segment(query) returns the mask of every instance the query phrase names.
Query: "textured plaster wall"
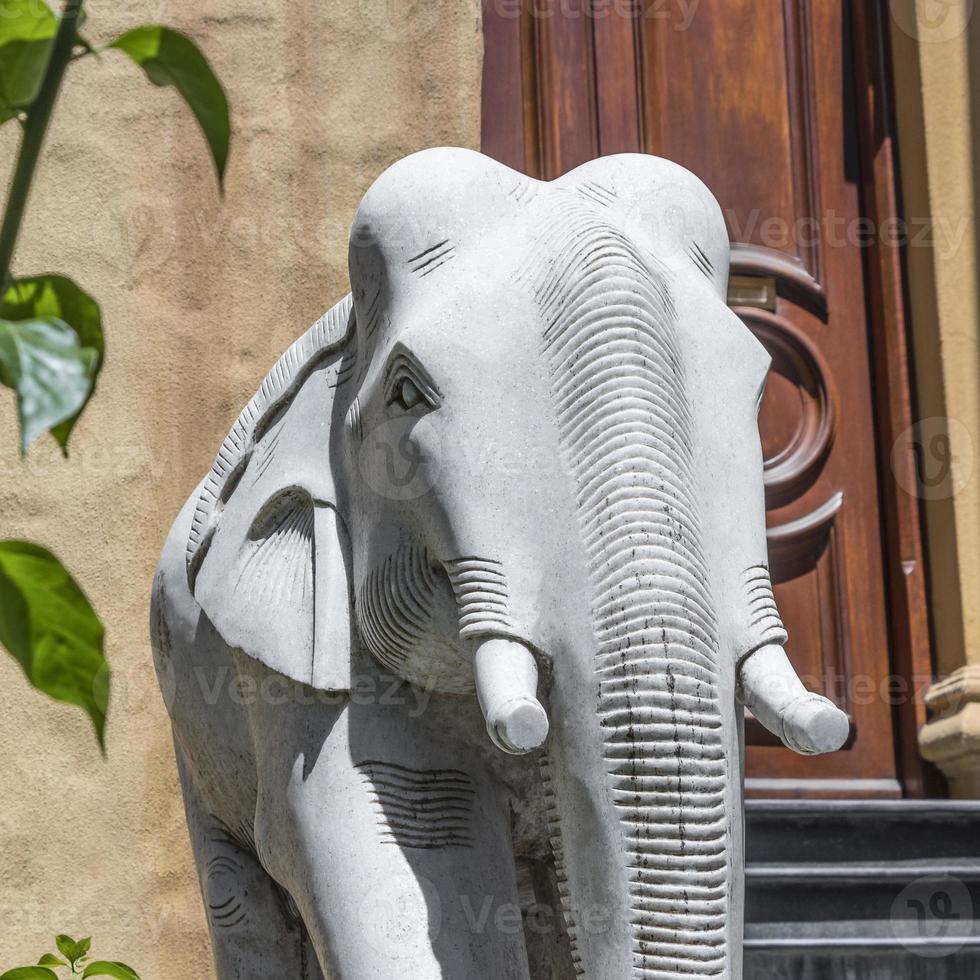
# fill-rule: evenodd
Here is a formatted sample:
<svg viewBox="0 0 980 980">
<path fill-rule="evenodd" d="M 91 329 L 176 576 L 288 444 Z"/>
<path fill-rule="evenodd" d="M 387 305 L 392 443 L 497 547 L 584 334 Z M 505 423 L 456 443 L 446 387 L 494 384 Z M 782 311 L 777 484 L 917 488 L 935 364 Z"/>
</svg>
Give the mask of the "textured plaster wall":
<svg viewBox="0 0 980 980">
<path fill-rule="evenodd" d="M 947 489 L 923 501 L 929 532 L 932 589 L 930 599 L 935 625 L 939 671 L 946 674 L 967 662 L 980 663 L 980 497 L 980 268 L 978 261 L 976 212 L 980 171 L 980 12 L 973 3 L 957 2 L 933 9 L 927 0 L 895 0 L 892 28 L 905 212 L 912 219 L 928 218 L 932 221 L 931 248 L 921 244 L 908 248 L 908 258 L 920 417 L 948 418 L 953 472 Z"/>
<path fill-rule="evenodd" d="M 927 532 L 930 588 L 929 601 L 934 636 L 937 672 L 946 679 L 929 693 L 932 722 L 924 728 L 920 741 L 924 756 L 938 764 L 950 779 L 952 795 L 980 798 L 980 560 L 980 236 L 975 215 L 980 194 L 980 6 L 968 0 L 939 5 L 926 0 L 891 0 L 897 117 L 905 214 L 912 221 L 929 220 L 929 234 L 908 247 L 907 254 L 919 417 L 925 420 L 920 445 L 926 465 L 934 471 L 944 453 L 941 442 L 928 442 L 945 431 L 949 445 L 950 475 L 922 500 Z"/>
<path fill-rule="evenodd" d="M 234 137 L 224 200 L 219 197 L 201 135 L 172 90 L 155 89 L 119 54 L 74 65 L 55 119 L 16 262 L 16 272 L 67 272 L 101 301 L 107 334 L 108 359 L 97 395 L 75 433 L 68 462 L 44 438 L 25 461 L 18 460 L 13 399 L 0 392 L 0 537 L 29 536 L 53 548 L 76 573 L 106 624 L 114 681 L 108 731 L 108 761 L 102 762 L 88 720 L 76 709 L 54 704 L 32 690 L 9 657 L 0 658 L 0 970 L 35 961 L 57 931 L 94 936 L 94 952 L 131 963 L 146 979 L 184 980 L 211 975 L 206 932 L 184 827 L 165 713 L 153 676 L 146 621 L 152 570 L 170 522 L 208 465 L 219 440 L 281 350 L 346 290 L 346 239 L 353 208 L 374 177 L 395 158 L 432 144 L 478 145 L 481 44 L 477 5 L 467 0 L 318 0 L 314 4 L 292 0 L 90 0 L 90 34 L 100 40 L 152 19 L 177 27 L 197 38 L 220 73 L 232 102 Z M 4 184 L 13 158 L 16 133 L 8 125 L 0 135 Z"/>
</svg>

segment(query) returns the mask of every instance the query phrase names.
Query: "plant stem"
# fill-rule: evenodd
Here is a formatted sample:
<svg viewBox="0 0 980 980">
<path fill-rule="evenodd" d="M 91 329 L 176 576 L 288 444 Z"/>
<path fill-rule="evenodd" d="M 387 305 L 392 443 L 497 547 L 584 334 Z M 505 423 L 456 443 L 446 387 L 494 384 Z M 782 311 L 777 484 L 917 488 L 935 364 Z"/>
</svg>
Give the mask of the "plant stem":
<svg viewBox="0 0 980 980">
<path fill-rule="evenodd" d="M 3 222 L 0 228 L 0 286 L 5 293 L 10 278 L 10 266 L 36 167 L 45 136 L 66 68 L 71 59 L 77 36 L 78 19 L 84 0 L 65 0 L 61 18 L 52 46 L 50 57 L 36 99 L 27 111 L 19 152 L 11 182 Z"/>
</svg>

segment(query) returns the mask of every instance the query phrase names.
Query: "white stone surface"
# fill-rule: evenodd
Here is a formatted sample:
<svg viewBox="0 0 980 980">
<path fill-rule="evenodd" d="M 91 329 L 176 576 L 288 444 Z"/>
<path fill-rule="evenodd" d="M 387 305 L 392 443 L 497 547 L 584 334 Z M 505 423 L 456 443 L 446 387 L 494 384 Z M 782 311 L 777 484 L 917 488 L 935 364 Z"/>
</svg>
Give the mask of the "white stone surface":
<svg viewBox="0 0 980 980">
<path fill-rule="evenodd" d="M 469 150 L 435 149 L 407 157 L 378 178 L 355 215 L 350 252 L 351 292 L 283 355 L 237 423 L 173 528 L 155 581 L 153 621 L 157 664 L 167 681 L 189 820 L 221 979 L 281 977 L 519 979 L 540 975 L 601 979 L 740 976 L 742 924 L 741 700 L 790 747 L 804 754 L 837 749 L 847 737 L 847 719 L 834 705 L 804 689 L 781 648 L 786 639 L 769 583 L 757 414 L 770 358 L 726 304 L 729 244 L 719 206 L 696 177 L 666 160 L 630 154 L 596 160 L 549 184 L 533 181 Z M 520 908 L 547 926 L 522 929 Z"/>
</svg>

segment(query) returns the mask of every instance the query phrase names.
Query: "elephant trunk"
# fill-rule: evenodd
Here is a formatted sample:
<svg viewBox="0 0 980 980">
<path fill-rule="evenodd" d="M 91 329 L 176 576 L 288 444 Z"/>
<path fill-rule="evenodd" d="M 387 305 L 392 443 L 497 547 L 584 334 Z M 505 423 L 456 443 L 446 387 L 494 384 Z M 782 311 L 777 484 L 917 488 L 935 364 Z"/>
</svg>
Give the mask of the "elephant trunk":
<svg viewBox="0 0 980 980">
<path fill-rule="evenodd" d="M 668 279 L 652 273 L 627 240 L 572 206 L 542 254 L 557 258 L 536 270 L 533 285 L 548 329 L 545 336 L 563 448 L 572 465 L 577 509 L 588 573 L 590 628 L 584 637 L 568 637 L 569 649 L 555 656 L 547 776 L 556 831 L 556 860 L 579 975 L 592 979 L 738 977 L 738 896 L 734 867 L 741 855 L 735 816 L 738 742 L 731 671 L 720 663 L 718 629 L 704 552 L 694 455 L 694 434 Z"/>
<path fill-rule="evenodd" d="M 738 749 L 723 710 L 710 619 L 699 607 L 703 599 L 692 574 L 669 573 L 659 564 L 657 531 L 625 536 L 617 547 L 626 551 L 594 608 L 595 634 L 591 647 L 592 679 L 575 665 L 590 662 L 587 656 L 556 659 L 551 701 L 553 727 L 545 769 L 558 877 L 579 975 L 600 980 L 649 977 L 734 977 L 731 906 L 736 890 L 737 824 L 733 823 L 734 792 L 728 755 Z"/>
</svg>

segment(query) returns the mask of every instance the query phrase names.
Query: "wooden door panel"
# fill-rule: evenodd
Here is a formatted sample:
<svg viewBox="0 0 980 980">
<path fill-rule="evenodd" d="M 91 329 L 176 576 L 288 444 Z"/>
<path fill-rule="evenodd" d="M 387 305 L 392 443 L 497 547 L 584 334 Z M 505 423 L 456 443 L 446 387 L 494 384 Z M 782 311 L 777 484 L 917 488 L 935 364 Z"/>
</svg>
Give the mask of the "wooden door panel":
<svg viewBox="0 0 980 980">
<path fill-rule="evenodd" d="M 774 311 L 735 308 L 773 356 L 774 384 L 765 397 L 760 422 L 766 453 L 767 504 L 775 594 L 790 636 L 787 652 L 806 681 L 838 702 L 851 716 L 855 734 L 845 752 L 801 762 L 753 725 L 748 728 L 748 792 L 756 791 L 755 779 L 764 779 L 764 793 L 797 792 L 794 780 L 804 775 L 811 790 L 822 779 L 833 792 L 845 792 L 847 779 L 875 780 L 881 793 L 898 796 L 891 706 L 883 699 L 853 694 L 884 683 L 890 670 L 878 514 L 878 480 L 861 251 L 845 234 L 860 217 L 858 187 L 848 165 L 847 64 L 841 4 L 824 0 L 703 0 L 689 30 L 678 38 L 641 22 L 646 71 L 647 111 L 658 120 L 648 128 L 644 149 L 680 162 L 703 178 L 721 202 L 736 249 L 733 265 L 736 273 L 771 273 L 777 292 Z"/>
<path fill-rule="evenodd" d="M 841 0 L 701 0 L 686 30 L 663 18 L 607 16 L 577 0 L 579 17 L 561 16 L 568 0 L 534 0 L 516 30 L 525 56 L 519 73 L 488 54 L 484 86 L 493 90 L 493 109 L 484 119 L 484 149 L 510 165 L 549 180 L 600 153 L 641 150 L 676 160 L 702 177 L 722 204 L 733 243 L 732 273 L 743 278 L 739 296 L 757 293 L 760 300 L 733 306 L 773 356 L 772 374 L 759 419 L 764 449 L 770 558 L 777 599 L 790 636 L 788 653 L 809 685 L 835 699 L 851 716 L 855 732 L 845 752 L 804 761 L 783 748 L 751 718 L 747 729 L 749 792 L 767 795 L 900 795 L 896 719 L 884 691 L 894 663 L 885 583 L 911 566 L 896 553 L 916 553 L 918 536 L 906 513 L 899 548 L 882 543 L 895 529 L 889 475 L 878 470 L 887 455 L 876 442 L 876 393 L 871 384 L 907 391 L 906 364 L 899 364 L 900 376 L 881 378 L 871 360 L 872 328 L 868 315 L 880 302 L 862 243 L 861 163 L 856 149 L 872 141 L 856 128 L 864 117 L 856 106 L 850 5 Z M 491 4 L 486 8 L 485 31 L 492 37 L 502 31 Z M 866 48 L 871 44 L 865 12 L 855 15 Z M 894 396 L 888 396 L 889 425 L 895 423 Z"/>
<path fill-rule="evenodd" d="M 595 65 L 592 20 L 585 14 L 590 0 L 562 0 L 567 6 L 555 9 L 552 16 L 538 16 L 533 22 L 535 30 L 536 69 L 542 97 L 541 106 L 547 105 L 548 111 L 539 113 L 538 123 L 542 130 L 540 164 L 543 173 L 556 177 L 576 165 L 599 155 L 596 89 L 593 72 L 582 72 L 581 65 Z"/>
<path fill-rule="evenodd" d="M 702 0 L 687 32 L 661 31 L 660 25 L 641 22 L 645 72 L 646 151 L 668 156 L 701 176 L 724 205 L 733 241 L 763 245 L 765 219 L 774 219 L 791 228 L 800 211 L 811 212 L 806 202 L 795 200 L 794 179 L 797 163 L 794 159 L 791 121 L 786 109 L 790 101 L 783 19 L 775 0 Z M 796 253 L 791 236 L 783 236 L 787 252 Z"/>
<path fill-rule="evenodd" d="M 648 131 L 646 150 L 674 159 L 698 173 L 719 198 L 735 243 L 735 271 L 757 275 L 767 263 L 778 292 L 774 311 L 737 310 L 773 356 L 775 382 L 762 407 L 761 426 L 766 453 L 767 505 L 775 592 L 791 639 L 786 649 L 803 676 L 848 711 L 855 729 L 847 751 L 802 762 L 749 726 L 748 791 L 764 780 L 764 793 L 795 792 L 793 779 L 828 780 L 841 792 L 847 779 L 875 780 L 879 792 L 897 795 L 892 711 L 885 699 L 853 692 L 877 687 L 887 678 L 890 664 L 877 507 L 878 489 L 862 255 L 846 233 L 861 216 L 857 183 L 847 164 L 850 78 L 846 76 L 841 4 L 832 2 L 733 0 L 703 0 L 690 31 L 677 38 L 646 28 L 644 38 L 645 63 L 654 77 L 644 91 L 663 93 L 652 109 L 660 123 Z"/>
</svg>

